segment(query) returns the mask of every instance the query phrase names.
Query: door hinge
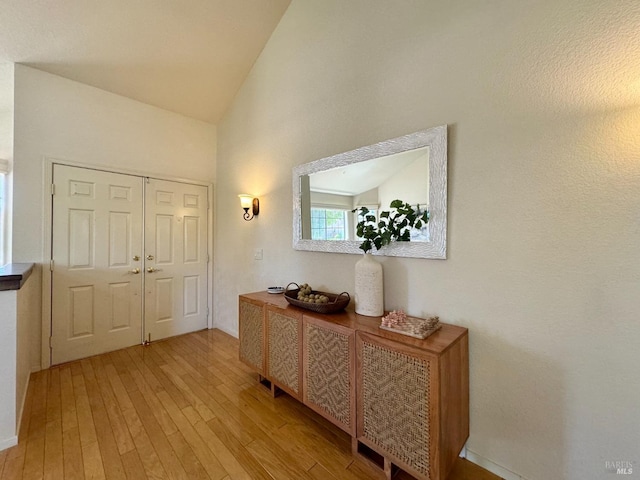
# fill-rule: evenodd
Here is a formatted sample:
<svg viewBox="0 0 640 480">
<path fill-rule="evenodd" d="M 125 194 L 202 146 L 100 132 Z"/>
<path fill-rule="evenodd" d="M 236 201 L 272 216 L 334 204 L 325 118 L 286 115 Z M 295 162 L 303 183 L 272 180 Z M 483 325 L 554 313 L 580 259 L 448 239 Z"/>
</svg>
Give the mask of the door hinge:
<svg viewBox="0 0 640 480">
<path fill-rule="evenodd" d="M 50 271 L 53 272 L 54 270 L 54 261 L 52 258 L 50 261 Z"/>
<path fill-rule="evenodd" d="M 51 196 L 54 196 L 55 194 L 55 185 L 53 182 L 51 185 Z"/>
</svg>

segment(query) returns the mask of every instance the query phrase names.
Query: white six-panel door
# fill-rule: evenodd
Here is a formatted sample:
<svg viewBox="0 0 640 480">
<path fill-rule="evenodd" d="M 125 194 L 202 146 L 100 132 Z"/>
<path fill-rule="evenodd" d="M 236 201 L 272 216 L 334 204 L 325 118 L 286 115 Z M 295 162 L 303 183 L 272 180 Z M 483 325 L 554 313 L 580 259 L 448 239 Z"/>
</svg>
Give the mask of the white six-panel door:
<svg viewBox="0 0 640 480">
<path fill-rule="evenodd" d="M 145 290 L 145 339 L 155 340 L 207 328 L 207 188 L 203 186 L 152 179 L 146 184 L 145 206 L 146 210 L 145 243 L 146 267 Z"/>
<path fill-rule="evenodd" d="M 140 343 L 142 315 L 142 228 L 143 208 L 142 204 L 143 178 L 59 165 L 54 166 L 55 195 L 53 204 L 52 249 L 54 264 L 52 282 L 52 365 Z"/>
<path fill-rule="evenodd" d="M 207 187 L 55 164 L 53 174 L 55 189 L 53 201 L 52 250 L 53 259 L 52 294 L 51 364 L 57 364 L 137 344 L 150 338 L 154 340 L 206 328 L 207 324 L 208 259 L 207 252 Z"/>
</svg>

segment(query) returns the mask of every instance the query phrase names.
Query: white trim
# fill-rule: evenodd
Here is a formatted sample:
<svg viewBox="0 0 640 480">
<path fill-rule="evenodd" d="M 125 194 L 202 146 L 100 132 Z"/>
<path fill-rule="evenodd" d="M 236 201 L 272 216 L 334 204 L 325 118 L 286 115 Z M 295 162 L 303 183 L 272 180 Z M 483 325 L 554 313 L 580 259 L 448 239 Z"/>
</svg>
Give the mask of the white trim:
<svg viewBox="0 0 640 480">
<path fill-rule="evenodd" d="M 459 454 L 459 457 L 462 458 L 467 458 L 467 447 L 466 442 Z"/>
<path fill-rule="evenodd" d="M 237 339 L 239 339 L 239 335 L 238 331 L 234 330 L 231 330 L 221 326 L 217 325 L 213 328 L 215 328 Z"/>
<path fill-rule="evenodd" d="M 43 172 L 42 176 L 43 180 L 43 204 L 42 227 L 43 234 L 42 271 L 42 308 L 41 331 L 41 369 L 48 369 L 51 365 L 51 351 L 49 341 L 51 335 L 52 297 L 52 286 L 51 273 L 49 263 L 52 256 L 52 197 L 50 193 L 53 177 L 53 161 L 45 157 L 42 164 Z"/>
<path fill-rule="evenodd" d="M 18 444 L 18 438 L 17 436 L 13 436 L 3 440 L 0 440 L 0 452 L 4 450 L 14 446 Z"/>
<path fill-rule="evenodd" d="M 311 203 L 311 208 L 323 209 L 328 210 L 338 210 L 343 211 L 350 212 L 354 209 L 346 205 L 333 204 L 315 203 Z"/>
<path fill-rule="evenodd" d="M 113 166 L 100 164 L 92 164 L 85 162 L 81 162 L 51 157 L 44 157 L 43 161 L 52 164 L 57 164 L 103 171 L 111 173 L 115 173 L 135 176 L 140 177 L 146 177 L 163 180 L 206 186 L 211 185 L 211 182 L 167 175 L 133 169 L 115 168 Z"/>
<path fill-rule="evenodd" d="M 9 170 L 7 161 L 0 159 L 0 266 L 9 263 L 9 249 L 11 233 L 9 223 L 11 204 L 11 194 L 8 176 Z"/>
<path fill-rule="evenodd" d="M 56 164 L 134 176 L 203 186 L 207 187 L 209 204 L 208 219 L 209 223 L 207 249 L 210 260 L 207 271 L 209 278 L 208 297 L 207 302 L 209 309 L 209 315 L 207 319 L 208 328 L 213 328 L 213 192 L 213 186 L 211 182 L 151 173 L 137 170 L 115 168 L 108 166 L 59 159 L 45 156 L 43 160 L 43 204 L 42 229 L 43 233 L 42 272 L 42 319 L 41 352 L 41 369 L 48 369 L 51 365 L 51 350 L 49 346 L 49 338 L 51 334 L 51 320 L 52 284 L 49 264 L 52 254 L 52 219 L 53 201 L 50 190 L 53 179 L 53 166 Z"/>
<path fill-rule="evenodd" d="M 513 472 L 502 466 L 478 454 L 467 448 L 466 449 L 466 458 L 471 462 L 506 480 L 526 480 L 526 478 Z"/>
<path fill-rule="evenodd" d="M 207 267 L 208 277 L 208 287 L 207 291 L 208 295 L 207 304 L 208 308 L 207 325 L 208 329 L 214 328 L 213 323 L 213 282 L 214 278 L 213 273 L 214 252 L 213 245 L 213 235 L 214 231 L 213 220 L 214 198 L 214 187 L 212 183 L 207 186 L 208 194 L 208 209 L 207 213 L 208 225 L 208 263 Z"/>
</svg>

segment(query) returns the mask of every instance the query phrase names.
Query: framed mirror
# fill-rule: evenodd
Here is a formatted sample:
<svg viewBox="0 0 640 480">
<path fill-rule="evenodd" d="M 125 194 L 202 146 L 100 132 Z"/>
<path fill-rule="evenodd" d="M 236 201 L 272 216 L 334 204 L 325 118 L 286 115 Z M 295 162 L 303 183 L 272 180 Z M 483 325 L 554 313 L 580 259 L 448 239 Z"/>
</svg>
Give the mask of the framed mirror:
<svg viewBox="0 0 640 480">
<path fill-rule="evenodd" d="M 447 203 L 447 125 L 442 125 L 328 157 L 295 167 L 293 171 L 293 247 L 297 250 L 343 253 L 362 253 L 358 246 L 363 242 L 356 236 L 356 225 L 359 219 L 351 210 L 365 206 L 375 215 L 384 210 L 390 210 L 389 202 L 399 199 L 410 204 L 419 211 L 429 210 L 430 219 L 427 225 L 420 230 L 411 232 L 411 242 L 394 242 L 379 251 L 374 249 L 371 253 L 378 255 L 440 259 L 446 259 Z"/>
</svg>

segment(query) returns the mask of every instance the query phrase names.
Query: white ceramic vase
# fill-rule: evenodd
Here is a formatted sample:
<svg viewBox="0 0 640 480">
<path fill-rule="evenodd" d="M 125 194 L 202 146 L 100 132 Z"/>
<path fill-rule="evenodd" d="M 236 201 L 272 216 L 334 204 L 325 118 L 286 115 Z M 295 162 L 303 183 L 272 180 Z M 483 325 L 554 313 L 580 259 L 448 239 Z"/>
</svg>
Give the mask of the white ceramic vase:
<svg viewBox="0 0 640 480">
<path fill-rule="evenodd" d="M 369 253 L 365 253 L 363 257 L 355 264 L 355 309 L 356 313 L 367 316 L 382 316 L 384 312 L 383 273 L 382 265 Z"/>
</svg>

